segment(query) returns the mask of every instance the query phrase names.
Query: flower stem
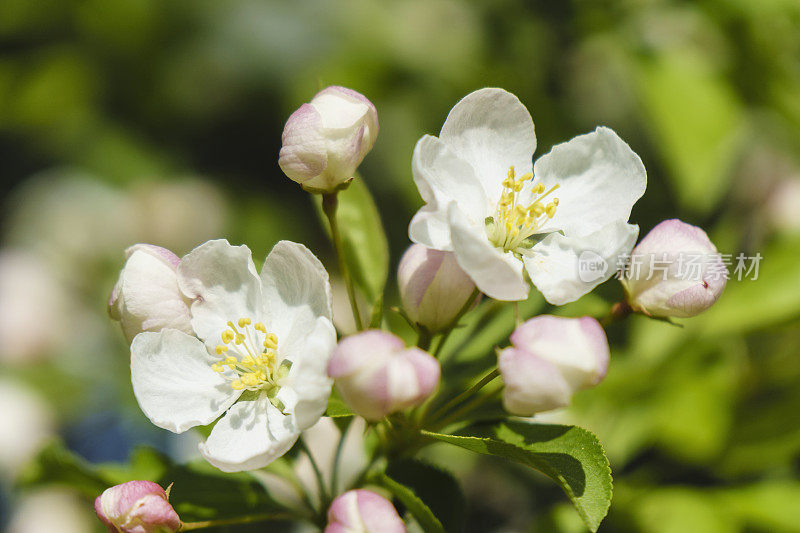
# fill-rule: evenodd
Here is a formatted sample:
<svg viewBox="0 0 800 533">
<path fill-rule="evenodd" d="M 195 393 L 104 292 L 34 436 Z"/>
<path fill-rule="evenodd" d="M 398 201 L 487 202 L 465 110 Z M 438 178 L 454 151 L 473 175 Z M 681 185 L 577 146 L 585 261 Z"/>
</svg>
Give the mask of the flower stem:
<svg viewBox="0 0 800 533">
<path fill-rule="evenodd" d="M 461 318 L 470 310 L 477 297 L 480 295 L 480 291 L 476 288 L 459 311 L 451 323 L 449 327 L 445 330 L 441 336 L 433 354 L 438 360 L 438 358 L 445 343 L 452 332 L 456 327 Z"/>
<path fill-rule="evenodd" d="M 475 397 L 460 408 L 454 411 L 445 418 L 437 422 L 434 426 L 434 430 L 437 431 L 457 421 L 461 417 L 475 410 L 486 402 L 495 398 L 502 389 L 502 387 L 500 387 L 482 396 Z"/>
<path fill-rule="evenodd" d="M 346 436 L 348 429 L 346 426 L 345 428 L 341 429 L 341 434 L 335 451 L 331 479 L 331 494 L 336 494 L 338 488 L 339 470 L 341 457 L 343 450 Z"/>
<path fill-rule="evenodd" d="M 303 440 L 300 438 L 299 443 L 300 448 L 308 457 L 316 478 L 320 493 L 321 508 L 320 511 L 324 513 L 330 502 L 330 497 L 327 490 L 322 473 L 313 455 Z"/>
<path fill-rule="evenodd" d="M 419 328 L 417 345 L 421 350 L 427 351 L 430 347 L 433 336 L 431 334 L 424 326 Z"/>
<path fill-rule="evenodd" d="M 341 233 L 340 233 L 336 217 L 336 213 L 338 204 L 338 192 L 322 194 L 322 209 L 329 223 L 331 234 L 338 263 L 340 273 L 345 283 L 356 327 L 358 331 L 363 330 L 363 323 L 357 303 L 354 285 L 347 264 L 342 243 Z"/>
<path fill-rule="evenodd" d="M 603 327 L 605 327 L 622 320 L 628 317 L 633 311 L 626 301 L 623 300 L 613 305 L 609 313 L 599 321 Z"/>
<path fill-rule="evenodd" d="M 450 400 L 431 415 L 430 419 L 435 422 L 444 415 L 451 409 L 476 393 L 493 380 L 500 375 L 499 369 L 496 367 L 471 387 Z"/>
<path fill-rule="evenodd" d="M 191 522 L 183 522 L 179 531 L 188 531 L 220 526 L 245 524 L 254 523 L 265 521 L 284 520 L 290 520 L 296 517 L 288 513 L 269 513 L 263 514 L 250 515 L 228 519 Z"/>
</svg>

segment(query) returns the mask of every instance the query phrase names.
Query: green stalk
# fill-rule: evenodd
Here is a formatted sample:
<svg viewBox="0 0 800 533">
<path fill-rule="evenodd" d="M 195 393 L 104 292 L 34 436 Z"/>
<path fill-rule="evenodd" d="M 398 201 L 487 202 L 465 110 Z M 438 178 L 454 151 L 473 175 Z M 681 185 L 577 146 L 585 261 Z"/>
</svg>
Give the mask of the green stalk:
<svg viewBox="0 0 800 533">
<path fill-rule="evenodd" d="M 434 422 L 445 414 L 451 409 L 476 393 L 500 375 L 499 369 L 495 367 L 494 369 L 487 374 L 471 387 L 450 400 L 431 415 L 430 419 Z"/>
<path fill-rule="evenodd" d="M 358 331 L 363 330 L 363 324 L 356 298 L 355 290 L 347 263 L 345 258 L 341 235 L 336 218 L 336 214 L 338 203 L 338 192 L 322 194 L 322 209 L 329 223 L 331 233 L 340 273 L 345 283 L 356 327 Z"/>
<path fill-rule="evenodd" d="M 480 292 L 476 287 L 470 296 L 447 328 L 442 334 L 434 352 L 434 357 L 438 358 L 441 351 L 446 341 L 461 319 L 471 308 L 477 297 L 479 296 Z"/>
<path fill-rule="evenodd" d="M 457 421 L 462 417 L 477 409 L 485 403 L 495 398 L 503 388 L 500 387 L 482 396 L 475 397 L 460 408 L 454 411 L 449 415 L 435 424 L 433 430 L 437 431 Z"/>
<path fill-rule="evenodd" d="M 301 438 L 298 442 L 301 450 L 306 454 L 309 459 L 316 478 L 320 493 L 321 512 L 324 512 L 327 508 L 331 500 L 320 469 L 313 455 L 308 448 L 304 441 Z"/>
</svg>

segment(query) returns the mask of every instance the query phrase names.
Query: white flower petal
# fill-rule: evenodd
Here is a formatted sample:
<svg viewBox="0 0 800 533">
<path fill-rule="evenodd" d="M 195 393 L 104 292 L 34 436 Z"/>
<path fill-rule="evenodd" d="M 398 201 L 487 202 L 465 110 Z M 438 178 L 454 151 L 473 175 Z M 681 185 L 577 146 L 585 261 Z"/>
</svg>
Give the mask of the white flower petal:
<svg viewBox="0 0 800 533">
<path fill-rule="evenodd" d="M 439 220 L 443 220 L 450 202 L 456 202 L 463 211 L 476 219 L 482 220 L 489 215 L 491 210 L 482 186 L 476 177 L 472 167 L 466 162 L 460 159 L 445 143 L 433 136 L 425 135 L 416 144 L 412 159 L 412 168 L 414 179 L 422 197 L 426 201 L 425 212 L 440 212 Z M 415 236 L 414 225 L 409 229 L 412 240 L 426 235 Z M 432 247 L 430 242 L 419 242 Z"/>
<path fill-rule="evenodd" d="M 559 228 L 568 236 L 582 236 L 590 234 L 615 221 L 628 221 L 633 204 L 644 194 L 646 186 L 646 171 L 640 159 L 616 133 L 606 127 L 599 127 L 594 132 L 578 136 L 567 142 L 554 146 L 549 153 L 538 159 L 534 166 L 534 174 L 548 189 L 557 183 L 559 187 L 551 196 L 559 198 L 560 202 L 553 218 L 544 229 Z"/>
<path fill-rule="evenodd" d="M 194 249 L 182 259 L 178 269 L 178 278 L 179 286 L 186 296 L 195 300 L 191 307 L 193 328 L 196 333 L 211 349 L 220 342 L 221 332 L 227 328 L 227 322 L 247 317 L 255 321 L 260 318 L 263 307 L 260 280 L 252 260 L 251 252 L 247 246 L 231 246 L 226 239 L 209 241 Z"/>
<path fill-rule="evenodd" d="M 608 225 L 595 232 L 583 237 L 568 237 L 560 233 L 552 233 L 532 248 L 531 254 L 524 256 L 525 267 L 533 283 L 549 303 L 556 305 L 562 305 L 576 300 L 613 275 L 617 269 L 619 255 L 630 253 L 638 235 L 638 226 L 619 221 Z M 587 268 L 589 263 L 604 266 L 601 270 Z"/>
<path fill-rule="evenodd" d="M 160 332 L 143 332 L 135 337 L 131 346 L 131 379 L 135 396 L 143 412 L 156 426 L 178 433 L 195 426 L 209 424 L 221 415 L 239 396 L 240 392 L 234 391 L 221 375 L 213 371 L 210 365 L 218 360 L 208 352 L 203 343 L 194 337 L 176 330 L 167 329 Z"/>
<path fill-rule="evenodd" d="M 431 204 L 427 204 L 418 211 L 411 220 L 409 227 L 409 237 L 412 241 L 437 250 L 448 251 L 452 251 L 452 247 L 449 224 L 447 220 L 447 214 Z"/>
<path fill-rule="evenodd" d="M 259 469 L 286 453 L 298 438 L 299 432 L 281 429 L 279 419 L 275 424 L 271 418 L 285 418 L 271 403 L 265 394 L 261 394 L 256 399 L 240 401 L 233 405 L 228 412 L 214 427 L 206 442 L 199 445 L 200 452 L 207 461 L 224 472 L 233 472 Z M 273 426 L 279 428 L 281 432 L 273 431 Z"/>
<path fill-rule="evenodd" d="M 331 292 L 328 275 L 324 267 L 311 251 L 301 244 L 288 241 L 280 241 L 273 248 L 265 260 L 261 273 L 267 329 L 278 336 L 278 350 L 281 355 L 295 353 L 297 344 L 304 342 L 305 337 L 314 329 L 317 317 L 331 318 Z"/>
<path fill-rule="evenodd" d="M 453 150 L 457 156 L 472 166 L 478 179 L 483 185 L 490 203 L 494 205 L 499 198 L 503 181 L 510 166 L 514 166 L 518 176 L 532 171 L 532 157 L 536 147 L 536 139 L 533 122 L 529 112 L 516 96 L 500 88 L 485 88 L 473 92 L 466 96 L 452 108 L 442 128 L 439 138 Z"/>
<path fill-rule="evenodd" d="M 529 291 L 529 286 L 524 280 L 522 262 L 509 252 L 505 253 L 491 245 L 486 235 L 483 225 L 471 225 L 456 204 L 451 204 L 448 215 L 453 243 L 453 250 L 460 266 L 468 274 L 483 293 L 495 299 L 513 301 L 526 299 Z"/>
<path fill-rule="evenodd" d="M 331 353 L 336 344 L 336 332 L 330 320 L 325 317 L 319 317 L 314 328 L 305 339 L 304 345 L 287 357 L 293 362 L 289 373 L 281 384 L 281 388 L 277 396 L 283 403 L 285 407 L 284 411 L 294 417 L 294 423 L 297 428 L 303 430 L 315 424 L 325 411 L 333 382 L 327 375 L 327 366 Z"/>
</svg>

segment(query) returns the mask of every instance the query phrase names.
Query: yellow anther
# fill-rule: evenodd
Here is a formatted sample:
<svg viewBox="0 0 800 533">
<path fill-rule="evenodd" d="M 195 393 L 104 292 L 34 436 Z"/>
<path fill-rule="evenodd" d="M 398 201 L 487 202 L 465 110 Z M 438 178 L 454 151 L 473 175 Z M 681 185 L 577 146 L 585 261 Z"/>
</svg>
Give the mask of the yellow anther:
<svg viewBox="0 0 800 533">
<path fill-rule="evenodd" d="M 259 322 L 254 325 L 254 329 L 263 333 L 266 333 L 266 328 L 264 324 L 260 322 Z"/>
<path fill-rule="evenodd" d="M 259 384 L 258 376 L 254 373 L 248 373 L 243 375 L 242 375 L 240 379 L 242 383 L 248 386 L 255 386 Z"/>
<path fill-rule="evenodd" d="M 256 363 L 255 359 L 251 356 L 247 355 L 249 356 L 245 356 L 242 360 L 240 364 L 248 366 L 253 365 Z"/>
<path fill-rule="evenodd" d="M 558 198 L 554 198 L 552 202 L 552 205 L 557 206 L 559 205 L 559 200 Z"/>
<path fill-rule="evenodd" d="M 242 390 L 246 388 L 245 384 L 241 380 L 237 379 L 238 380 L 234 380 L 231 384 L 231 387 L 235 390 Z"/>
<path fill-rule="evenodd" d="M 225 352 L 228 351 L 228 347 L 223 345 L 218 345 L 215 347 L 215 351 L 217 355 L 220 355 Z"/>
<path fill-rule="evenodd" d="M 251 319 L 249 318 L 240 318 L 238 321 L 238 323 L 239 327 L 243 328 L 246 326 L 251 324 Z"/>
<path fill-rule="evenodd" d="M 548 217 L 551 218 L 553 217 L 556 211 L 556 207 L 557 207 L 555 204 L 551 203 L 552 204 L 548 204 L 546 208 L 546 212 Z"/>
<path fill-rule="evenodd" d="M 269 333 L 266 337 L 264 343 L 264 347 L 272 349 L 276 349 L 278 345 L 278 340 L 277 336 L 273 333 Z"/>
<path fill-rule="evenodd" d="M 510 188 L 514 187 L 515 181 L 512 177 L 509 177 L 504 180 L 503 179 L 502 185 L 506 188 Z"/>
<path fill-rule="evenodd" d="M 230 330 L 224 330 L 221 336 L 222 337 L 222 341 L 226 344 L 230 343 L 233 339 L 234 337 L 234 333 Z"/>
<path fill-rule="evenodd" d="M 245 338 L 244 336 L 240 334 L 236 334 L 235 339 L 235 344 L 238 345 L 242 344 L 244 342 Z"/>
<path fill-rule="evenodd" d="M 211 366 L 212 370 L 216 372 L 221 373 L 224 371 L 223 367 L 221 366 L 217 363 L 213 363 Z"/>
<path fill-rule="evenodd" d="M 535 194 L 540 194 L 544 192 L 545 188 L 544 184 L 540 182 L 533 187 L 532 192 Z"/>
<path fill-rule="evenodd" d="M 531 172 L 527 172 L 529 173 L 526 173 L 519 178 L 521 182 L 522 181 L 531 180 L 533 179 L 533 173 Z"/>
<path fill-rule="evenodd" d="M 228 356 L 223 360 L 221 364 L 228 366 L 233 367 L 238 363 L 238 359 L 236 357 L 232 356 Z"/>
<path fill-rule="evenodd" d="M 514 166 L 510 166 L 509 170 L 507 174 L 507 177 L 512 180 L 515 178 L 515 170 Z"/>
</svg>

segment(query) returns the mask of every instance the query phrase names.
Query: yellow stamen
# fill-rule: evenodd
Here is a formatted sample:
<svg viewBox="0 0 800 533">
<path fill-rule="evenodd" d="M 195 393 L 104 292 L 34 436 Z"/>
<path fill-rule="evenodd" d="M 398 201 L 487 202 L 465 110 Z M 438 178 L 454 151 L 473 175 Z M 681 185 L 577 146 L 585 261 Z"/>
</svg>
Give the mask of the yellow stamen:
<svg viewBox="0 0 800 533">
<path fill-rule="evenodd" d="M 531 198 L 530 202 L 525 205 L 521 203 L 523 197 L 521 193 L 528 182 L 534 182 L 534 173 L 528 172 L 516 179 L 516 172 L 514 167 L 510 167 L 506 177 L 502 182 L 503 190 L 497 204 L 495 215 L 490 220 L 491 224 L 487 224 L 487 234 L 494 245 L 506 251 L 515 251 L 526 246 L 526 239 L 536 234 L 548 218 L 553 218 L 559 203 L 557 197 L 546 204 L 543 200 L 559 188 L 559 184 L 552 185 L 548 190 L 542 182 L 528 184 L 528 191 Z"/>
<path fill-rule="evenodd" d="M 253 323 L 252 318 L 244 317 L 237 320 L 235 325 L 232 321 L 227 322 L 228 329 L 224 330 L 221 334 L 223 344 L 216 345 L 215 350 L 217 355 L 226 355 L 222 360 L 212 363 L 211 367 L 214 372 L 221 373 L 230 383 L 232 388 L 236 390 L 248 390 L 257 391 L 263 389 L 274 390 L 285 375 L 279 372 L 280 367 L 276 351 L 278 347 L 278 340 L 276 334 L 268 332 L 264 322 Z M 235 372 L 234 376 L 229 377 L 225 375 L 226 369 Z"/>
</svg>

